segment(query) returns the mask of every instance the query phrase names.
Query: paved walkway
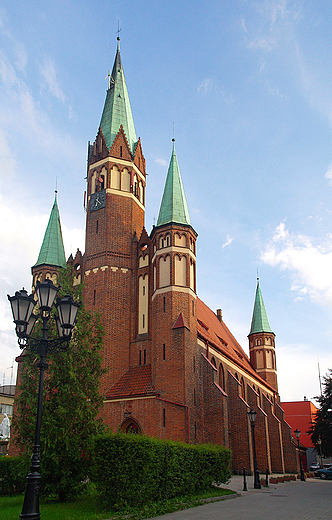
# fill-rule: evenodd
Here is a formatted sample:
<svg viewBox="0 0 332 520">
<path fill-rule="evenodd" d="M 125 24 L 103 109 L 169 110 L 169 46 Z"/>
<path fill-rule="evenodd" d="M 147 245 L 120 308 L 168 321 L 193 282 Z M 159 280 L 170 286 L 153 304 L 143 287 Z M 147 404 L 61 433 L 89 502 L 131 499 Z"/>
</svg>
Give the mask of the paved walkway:
<svg viewBox="0 0 332 520">
<path fill-rule="evenodd" d="M 247 477 L 247 492 L 243 491 L 243 480 L 241 476 L 233 476 L 229 484 L 222 486 L 238 492 L 241 496 L 231 499 L 209 503 L 198 507 L 164 515 L 156 518 L 163 520 L 264 520 L 332 520 L 332 481 L 324 481 L 317 479 L 309 479 L 305 482 L 296 481 L 274 484 L 260 490 L 253 489 L 253 476 Z"/>
</svg>

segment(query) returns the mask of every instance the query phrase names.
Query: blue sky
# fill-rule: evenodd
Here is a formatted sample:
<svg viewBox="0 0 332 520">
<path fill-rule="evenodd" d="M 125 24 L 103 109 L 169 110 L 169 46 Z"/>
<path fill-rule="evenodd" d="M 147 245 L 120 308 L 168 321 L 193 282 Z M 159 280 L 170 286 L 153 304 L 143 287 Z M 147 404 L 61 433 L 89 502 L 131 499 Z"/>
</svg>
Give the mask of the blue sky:
<svg viewBox="0 0 332 520">
<path fill-rule="evenodd" d="M 137 135 L 141 137 L 148 172 L 146 222 L 148 233 L 157 217 L 171 152 L 174 122 L 177 154 L 193 227 L 197 232 L 197 281 L 199 297 L 213 309 L 222 308 L 225 321 L 246 352 L 258 271 L 261 288 L 272 329 L 275 333 L 279 388 L 282 400 L 299 400 L 319 394 L 317 359 L 323 375 L 332 365 L 332 207 L 332 159 L 331 6 L 329 2 L 273 0 L 177 1 L 47 1 L 3 1 L 0 8 L 0 209 L 2 224 L 0 232 L 0 382 L 10 383 L 12 359 L 19 353 L 6 294 L 31 285 L 30 267 L 36 262 L 57 185 L 59 206 L 67 256 L 84 246 L 84 223 L 83 194 L 85 187 L 87 140 L 94 141 L 99 124 L 107 87 L 106 75 L 114 62 L 118 21 L 121 29 L 121 52 Z"/>
</svg>

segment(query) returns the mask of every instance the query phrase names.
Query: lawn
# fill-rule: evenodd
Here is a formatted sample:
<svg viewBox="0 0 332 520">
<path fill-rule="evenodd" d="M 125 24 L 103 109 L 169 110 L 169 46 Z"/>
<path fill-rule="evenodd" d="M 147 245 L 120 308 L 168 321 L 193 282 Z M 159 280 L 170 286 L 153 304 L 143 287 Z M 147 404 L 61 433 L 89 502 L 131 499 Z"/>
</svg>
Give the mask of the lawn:
<svg viewBox="0 0 332 520">
<path fill-rule="evenodd" d="M 130 518 L 132 520 L 141 520 L 187 508 L 201 505 L 203 499 L 214 497 L 222 497 L 233 493 L 232 491 L 218 488 L 216 488 L 208 492 L 193 496 L 179 497 L 175 499 L 148 504 L 142 508 L 135 509 L 131 508 L 121 512 L 109 511 L 102 510 L 100 503 L 95 494 L 88 494 L 80 497 L 74 502 L 62 503 L 48 499 L 41 501 L 40 506 L 41 520 L 104 520 L 112 518 L 119 520 Z M 0 497 L 0 502 L 1 520 L 18 520 L 21 512 L 24 496 L 20 495 L 12 497 Z"/>
</svg>

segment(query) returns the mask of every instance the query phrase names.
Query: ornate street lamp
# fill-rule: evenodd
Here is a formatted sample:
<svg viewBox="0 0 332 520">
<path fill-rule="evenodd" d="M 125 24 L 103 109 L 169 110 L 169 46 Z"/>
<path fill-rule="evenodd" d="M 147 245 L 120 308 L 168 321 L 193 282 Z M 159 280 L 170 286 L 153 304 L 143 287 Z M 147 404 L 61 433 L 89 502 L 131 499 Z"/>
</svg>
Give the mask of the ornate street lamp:
<svg viewBox="0 0 332 520">
<path fill-rule="evenodd" d="M 56 319 L 59 337 L 55 339 L 48 339 L 47 334 L 51 311 L 59 288 L 54 285 L 51 280 L 48 279 L 41 283 L 37 281 L 36 292 L 40 310 L 39 316 L 33 313 L 36 302 L 33 296 L 28 294 L 24 288 L 13 296 L 7 295 L 11 305 L 19 346 L 37 353 L 40 358 L 38 365 L 40 370 L 35 435 L 35 440 L 31 460 L 30 472 L 27 477 L 27 486 L 21 515 L 20 519 L 39 520 L 40 516 L 39 507 L 39 492 L 41 476 L 40 471 L 40 437 L 42 405 L 44 373 L 48 366 L 46 359 L 48 351 L 67 350 L 75 324 L 78 309 L 80 304 L 74 301 L 72 297 L 68 295 L 57 301 L 56 306 L 59 315 Z M 42 323 L 42 333 L 41 338 L 35 338 L 31 336 L 34 324 L 40 316 Z"/>
<path fill-rule="evenodd" d="M 295 435 L 298 443 L 299 458 L 300 464 L 300 469 L 301 481 L 306 481 L 306 480 L 303 468 L 300 451 L 300 443 L 299 438 L 300 440 L 300 433 L 301 433 L 297 428 L 294 432 Z"/>
<path fill-rule="evenodd" d="M 321 447 L 322 443 L 322 439 L 319 437 L 318 436 L 317 443 L 319 447 L 320 464 L 320 467 L 323 468 L 322 454 Z"/>
<path fill-rule="evenodd" d="M 257 412 L 252 409 L 248 412 L 248 416 L 251 424 L 252 430 L 253 451 L 254 457 L 254 488 L 257 489 L 261 489 L 261 487 L 258 469 L 257 464 L 256 452 L 255 437 L 255 423 Z"/>
</svg>

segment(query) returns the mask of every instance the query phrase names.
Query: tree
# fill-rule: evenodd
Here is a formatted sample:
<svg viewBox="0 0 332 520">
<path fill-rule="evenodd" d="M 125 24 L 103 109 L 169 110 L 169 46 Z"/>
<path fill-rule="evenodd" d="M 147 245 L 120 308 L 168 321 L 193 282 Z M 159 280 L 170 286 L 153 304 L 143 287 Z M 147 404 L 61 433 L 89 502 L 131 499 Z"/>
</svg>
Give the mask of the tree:
<svg viewBox="0 0 332 520">
<path fill-rule="evenodd" d="M 323 379 L 323 393 L 319 396 L 315 397 L 319 404 L 319 408 L 316 414 L 315 421 L 309 431 L 312 441 L 319 453 L 319 449 L 317 440 L 320 438 L 322 442 L 321 445 L 321 451 L 323 456 L 328 457 L 332 456 L 332 371 L 331 368 Z"/>
<path fill-rule="evenodd" d="M 72 286 L 73 275 L 71 266 L 61 270 L 59 281 L 61 287 L 59 295 L 72 294 L 75 299 L 82 302 L 78 314 L 77 323 L 67 352 L 50 352 L 47 359 L 49 366 L 45 376 L 41 434 L 41 458 L 42 494 L 56 494 L 62 501 L 75 496 L 81 489 L 87 479 L 89 463 L 88 458 L 89 448 L 95 435 L 102 432 L 104 428 L 98 414 L 103 399 L 99 393 L 100 378 L 103 372 L 100 351 L 102 344 L 104 332 L 99 315 L 85 311 L 82 301 L 82 286 Z M 13 428 L 16 439 L 28 451 L 33 444 L 36 415 L 38 383 L 38 356 L 27 349 L 23 355 L 24 360 L 20 369 L 20 381 L 15 415 L 13 421 Z M 56 335 L 54 320 L 50 319 L 50 335 Z M 33 335 L 38 334 L 38 327 Z"/>
</svg>

